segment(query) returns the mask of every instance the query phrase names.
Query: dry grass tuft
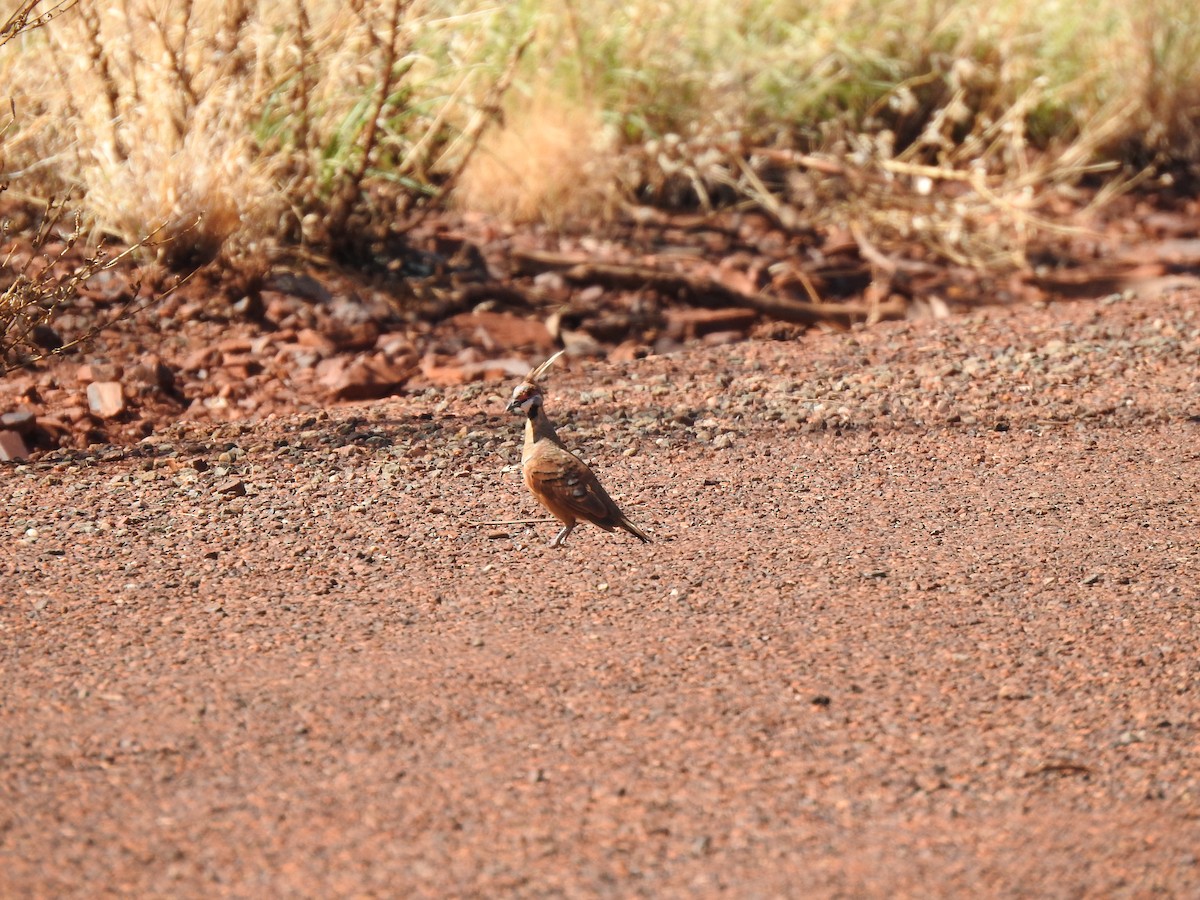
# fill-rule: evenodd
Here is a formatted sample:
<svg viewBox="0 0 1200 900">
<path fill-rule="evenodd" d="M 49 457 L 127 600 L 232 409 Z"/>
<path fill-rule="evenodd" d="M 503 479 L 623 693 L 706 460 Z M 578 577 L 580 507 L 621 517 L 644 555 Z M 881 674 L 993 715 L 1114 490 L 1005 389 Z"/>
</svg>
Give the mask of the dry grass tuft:
<svg viewBox="0 0 1200 900">
<path fill-rule="evenodd" d="M 547 92 L 540 92 L 530 104 L 513 104 L 504 116 L 503 124 L 486 135 L 455 189 L 454 200 L 458 206 L 489 213 L 519 223 L 544 222 L 556 228 L 609 216 L 616 201 L 615 176 L 618 155 L 613 135 L 605 128 L 599 111 Z"/>
<path fill-rule="evenodd" d="M 414 0 L 354 1 L 297 0 L 283 5 L 260 0 L 192 0 L 164 5 L 153 0 L 128 0 L 114 7 L 79 6 L 45 35 L 25 41 L 18 66 L 8 65 L 22 115 L 21 164 L 42 179 L 42 190 L 79 188 L 98 227 L 128 240 L 155 227 L 172 239 L 167 263 L 186 266 L 210 258 L 264 257 L 263 243 L 303 241 L 320 252 L 345 253 L 383 235 L 406 210 L 437 191 L 438 172 L 454 170 L 447 151 L 471 126 L 490 85 L 503 78 L 504 56 L 491 68 L 471 63 L 489 36 L 458 21 L 438 19 Z M 419 44 L 431 33 L 448 34 L 457 27 L 453 40 L 423 49 Z"/>
<path fill-rule="evenodd" d="M 21 112 L 20 129 L 5 136 L 6 164 L 53 187 L 78 187 L 100 227 L 128 238 L 159 226 L 177 237 L 167 262 L 264 254 L 261 247 L 277 240 L 343 258 L 372 258 L 414 211 L 445 200 L 522 220 L 564 224 L 607 214 L 620 190 L 644 201 L 705 206 L 751 201 L 771 210 L 848 218 L 882 241 L 915 235 L 943 257 L 980 265 L 1019 264 L 1027 236 L 1039 227 L 1038 194 L 1098 173 L 1124 187 L 1148 165 L 1157 174 L 1200 169 L 1200 88 L 1193 74 L 1200 51 L 1200 7 L 1189 0 L 1101 0 L 1089 5 L 1022 0 L 990 5 L 973 0 L 700 0 L 686 5 L 655 0 L 437 4 L 412 0 L 178 0 L 129 0 L 107 6 L 60 0 L 55 25 L 12 40 L 0 65 Z M 778 152 L 819 155 L 842 163 L 846 177 L 817 185 L 812 171 L 779 163 Z M 488 134 L 500 109 L 507 111 L 503 130 Z M 525 102 L 502 102 L 510 85 Z"/>
<path fill-rule="evenodd" d="M 249 131 L 248 111 L 238 78 L 250 61 L 244 5 L 228 4 L 201 28 L 195 26 L 202 11 L 196 3 L 165 5 L 133 1 L 102 11 L 84 4 L 43 32 L 48 43 L 26 66 L 16 85 L 27 152 L 56 163 L 41 183 L 42 191 L 78 191 L 96 228 L 132 245 L 150 231 L 157 232 L 159 260 L 176 269 L 191 269 L 224 253 L 236 255 L 242 248 L 226 245 L 232 236 L 257 239 L 287 207 L 273 177 L 275 161 L 259 156 Z"/>
</svg>

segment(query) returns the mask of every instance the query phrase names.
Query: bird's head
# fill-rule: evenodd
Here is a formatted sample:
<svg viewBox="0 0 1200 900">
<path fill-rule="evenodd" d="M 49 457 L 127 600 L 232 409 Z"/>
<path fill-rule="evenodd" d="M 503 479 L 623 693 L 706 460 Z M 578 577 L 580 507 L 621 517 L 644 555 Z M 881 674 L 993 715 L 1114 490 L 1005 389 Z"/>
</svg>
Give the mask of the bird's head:
<svg viewBox="0 0 1200 900">
<path fill-rule="evenodd" d="M 528 416 L 536 415 L 536 411 L 541 407 L 543 400 L 542 390 L 537 383 L 537 379 L 565 352 L 560 350 L 552 356 L 532 370 L 521 383 L 514 388 L 512 396 L 506 408 L 510 412 L 520 412 Z"/>
<path fill-rule="evenodd" d="M 520 412 L 526 415 L 536 414 L 536 409 L 542 404 L 543 398 L 541 390 L 537 384 L 529 380 L 524 380 L 514 388 L 512 396 L 506 408 L 510 412 Z"/>
</svg>

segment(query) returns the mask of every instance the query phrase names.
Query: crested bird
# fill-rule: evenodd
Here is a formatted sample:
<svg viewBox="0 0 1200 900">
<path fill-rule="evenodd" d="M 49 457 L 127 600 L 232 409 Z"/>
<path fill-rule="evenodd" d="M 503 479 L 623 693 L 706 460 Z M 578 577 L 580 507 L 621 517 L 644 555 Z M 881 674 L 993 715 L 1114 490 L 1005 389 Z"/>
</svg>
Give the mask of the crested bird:
<svg viewBox="0 0 1200 900">
<path fill-rule="evenodd" d="M 631 522 L 611 498 L 590 468 L 566 448 L 544 410 L 544 395 L 536 380 L 565 352 L 561 350 L 532 370 L 514 389 L 506 410 L 525 414 L 526 418 L 522 465 L 525 484 L 536 499 L 564 526 L 551 543 L 551 547 L 560 547 L 580 520 L 590 522 L 609 533 L 618 526 L 646 543 L 651 539 Z"/>
</svg>

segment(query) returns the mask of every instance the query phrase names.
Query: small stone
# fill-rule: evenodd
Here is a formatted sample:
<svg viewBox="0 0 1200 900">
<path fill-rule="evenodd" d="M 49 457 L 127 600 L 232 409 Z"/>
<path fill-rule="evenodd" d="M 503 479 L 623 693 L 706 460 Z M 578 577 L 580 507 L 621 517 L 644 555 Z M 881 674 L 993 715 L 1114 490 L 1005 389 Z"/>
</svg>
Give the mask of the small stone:
<svg viewBox="0 0 1200 900">
<path fill-rule="evenodd" d="M 213 489 L 214 493 L 231 496 L 246 496 L 246 490 L 245 483 L 240 479 L 233 476 L 229 476 L 223 478 L 214 485 Z"/>
<path fill-rule="evenodd" d="M 111 418 L 121 413 L 125 409 L 125 405 L 121 383 L 114 381 L 96 381 L 89 384 L 87 388 L 88 405 L 93 414 L 101 418 Z"/>
<path fill-rule="evenodd" d="M 176 390 L 176 381 L 174 373 L 162 360 L 157 354 L 150 353 L 144 356 L 130 371 L 127 378 L 143 393 L 158 391 L 168 394 L 174 394 Z"/>
<path fill-rule="evenodd" d="M 217 357 L 217 351 L 212 346 L 206 346 L 193 351 L 183 362 L 181 368 L 185 371 L 195 372 L 207 369 L 213 365 Z"/>
<path fill-rule="evenodd" d="M 1001 685 L 997 693 L 998 699 L 1014 701 L 1032 699 L 1032 694 L 1022 683 L 1015 681 L 1007 681 Z"/>
<path fill-rule="evenodd" d="M 0 415 L 0 428 L 12 430 L 25 437 L 29 436 L 36 428 L 37 423 L 34 415 L 29 409 L 20 409 Z"/>
<path fill-rule="evenodd" d="M 610 363 L 627 363 L 644 358 L 651 354 L 652 350 L 648 345 L 628 338 L 609 352 L 607 358 Z"/>
<path fill-rule="evenodd" d="M 348 365 L 336 365 L 323 374 L 321 380 L 329 389 L 331 399 L 339 401 L 378 399 L 394 394 L 411 373 L 408 367 L 394 363 L 381 356 L 358 358 Z"/>
<path fill-rule="evenodd" d="M 330 356 L 336 352 L 336 346 L 332 340 L 314 329 L 306 328 L 297 332 L 296 343 L 300 346 L 315 351 L 322 356 Z"/>
<path fill-rule="evenodd" d="M 28 458 L 28 450 L 21 435 L 15 430 L 0 430 L 0 461 L 8 461 L 24 459 Z"/>
<path fill-rule="evenodd" d="M 84 384 L 95 382 L 116 381 L 123 375 L 123 367 L 102 358 L 96 358 L 90 363 L 80 366 L 77 372 L 77 381 Z"/>
</svg>

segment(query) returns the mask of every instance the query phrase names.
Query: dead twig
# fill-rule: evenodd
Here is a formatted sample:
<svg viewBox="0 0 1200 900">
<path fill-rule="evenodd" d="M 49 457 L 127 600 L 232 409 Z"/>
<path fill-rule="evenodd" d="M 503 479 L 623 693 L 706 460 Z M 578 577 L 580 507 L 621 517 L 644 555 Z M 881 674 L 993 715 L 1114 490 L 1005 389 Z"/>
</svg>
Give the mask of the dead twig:
<svg viewBox="0 0 1200 900">
<path fill-rule="evenodd" d="M 517 251 L 513 255 L 519 272 L 525 274 L 557 270 L 567 281 L 584 284 L 596 284 L 615 289 L 652 289 L 664 294 L 683 297 L 698 305 L 710 307 L 734 306 L 751 310 L 766 316 L 788 322 L 809 325 L 829 323 L 847 326 L 855 322 L 903 317 L 906 310 L 905 302 L 897 298 L 870 305 L 858 303 L 814 303 L 760 293 L 748 294 L 732 289 L 707 276 L 690 276 L 682 273 L 645 266 L 589 262 L 576 256 L 539 251 Z"/>
<path fill-rule="evenodd" d="M 51 357 L 65 354 L 95 338 L 102 331 L 145 310 L 166 298 L 190 279 L 195 270 L 178 279 L 167 290 L 139 300 L 142 284 L 139 278 L 131 284 L 128 297 L 117 312 L 71 340 L 32 354 L 24 354 L 20 348 L 31 343 L 30 337 L 37 326 L 45 323 L 59 307 L 76 297 L 86 282 L 98 273 L 115 268 L 143 248 L 162 244 L 155 239 L 166 226 L 162 225 L 111 258 L 97 250 L 71 272 L 61 275 L 56 272 L 81 237 L 82 229 L 77 217 L 72 233 L 65 236 L 61 247 L 49 258 L 31 258 L 9 289 L 0 296 L 0 376 Z M 63 203 L 51 201 L 31 245 L 39 249 L 56 229 L 63 215 Z M 11 255 L 3 261 L 6 267 L 11 261 Z"/>
<path fill-rule="evenodd" d="M 501 104 L 512 84 L 522 57 L 536 35 L 536 31 L 531 30 L 515 45 L 501 74 L 492 85 L 485 99 L 463 131 L 460 140 L 465 142 L 465 147 L 450 171 L 438 188 L 423 206 L 415 214 L 408 224 L 408 229 L 417 226 L 429 212 L 439 207 L 441 202 L 458 183 L 467 166 L 478 148 L 487 127 L 500 119 L 502 111 Z"/>
<path fill-rule="evenodd" d="M 850 230 L 862 258 L 888 276 L 939 274 L 945 271 L 945 267 L 919 261 L 899 259 L 885 254 L 868 238 L 866 232 L 858 222 L 850 224 Z"/>
<path fill-rule="evenodd" d="M 1055 762 L 1042 765 L 1025 772 L 1025 777 L 1034 777 L 1045 774 L 1056 774 L 1073 775 L 1078 774 L 1089 775 L 1094 773 L 1094 769 L 1088 765 L 1070 762 Z"/>
<path fill-rule="evenodd" d="M 42 0 L 21 0 L 14 11 L 0 24 L 0 46 L 23 32 L 45 25 L 54 17 L 63 13 L 75 6 L 78 0 L 59 0 L 43 6 Z"/>
<path fill-rule="evenodd" d="M 400 21 L 410 5 L 406 0 L 393 0 L 384 33 L 378 35 L 359 6 L 352 7 L 364 20 L 367 35 L 381 57 L 376 74 L 378 79 L 362 132 L 357 139 L 358 158 L 354 165 L 341 173 L 341 183 L 329 210 L 328 234 L 336 240 L 342 240 L 347 233 L 349 220 L 362 195 L 363 182 L 376 152 L 380 125 L 396 82 L 404 74 L 398 71 L 397 62 L 401 59 L 400 42 L 406 39 Z"/>
</svg>

